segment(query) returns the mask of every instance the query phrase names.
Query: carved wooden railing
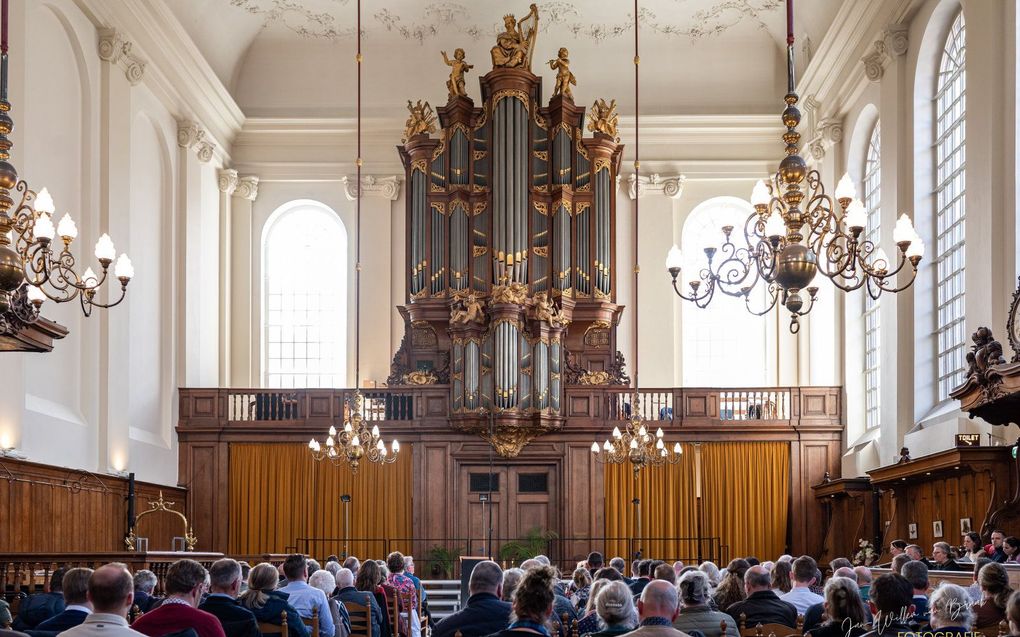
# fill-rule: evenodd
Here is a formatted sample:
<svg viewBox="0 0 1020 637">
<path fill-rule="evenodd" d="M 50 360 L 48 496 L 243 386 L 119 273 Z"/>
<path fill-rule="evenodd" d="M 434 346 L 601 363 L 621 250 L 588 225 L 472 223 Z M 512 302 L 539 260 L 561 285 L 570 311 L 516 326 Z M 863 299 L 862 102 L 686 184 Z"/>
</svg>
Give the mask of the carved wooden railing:
<svg viewBox="0 0 1020 637">
<path fill-rule="evenodd" d="M 840 426 L 843 421 L 841 387 L 695 388 L 650 388 L 640 390 L 640 414 L 644 420 L 659 420 L 685 427 L 773 428 L 823 426 Z M 353 389 L 245 389 L 223 388 L 198 389 L 182 388 L 180 392 L 180 425 L 184 428 L 221 427 L 277 427 L 288 424 L 328 425 L 344 417 Z M 366 407 L 364 418 L 369 421 L 426 425 L 444 425 L 449 417 L 449 388 L 445 385 L 391 387 L 362 390 Z M 570 386 L 566 388 L 563 412 L 569 428 L 599 428 L 608 422 L 628 420 L 634 408 L 633 389 L 626 387 L 600 386 Z"/>
</svg>

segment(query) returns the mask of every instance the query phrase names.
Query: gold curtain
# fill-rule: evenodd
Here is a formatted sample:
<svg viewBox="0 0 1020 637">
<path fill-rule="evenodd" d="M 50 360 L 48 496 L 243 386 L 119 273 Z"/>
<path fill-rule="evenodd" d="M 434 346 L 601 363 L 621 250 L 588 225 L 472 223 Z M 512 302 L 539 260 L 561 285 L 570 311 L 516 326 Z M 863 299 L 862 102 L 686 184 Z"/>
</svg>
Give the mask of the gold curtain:
<svg viewBox="0 0 1020 637">
<path fill-rule="evenodd" d="M 754 555 L 764 560 L 773 559 L 784 552 L 786 544 L 789 496 L 790 446 L 784 442 L 712 442 L 701 444 L 702 538 L 719 538 L 714 545 L 718 552 L 720 542 L 727 558 Z M 607 542 L 608 554 L 630 556 L 640 547 L 644 558 L 696 558 L 697 552 L 696 448 L 693 443 L 683 443 L 683 459 L 676 465 L 643 469 L 635 480 L 631 465 L 605 465 L 605 537 L 622 539 Z M 707 557 L 712 551 L 711 539 L 702 539 L 703 555 Z M 637 522 L 637 508 L 631 501 L 640 498 L 640 535 Z M 683 540 L 657 540 L 653 538 L 690 538 Z"/>
<path fill-rule="evenodd" d="M 343 553 L 344 513 L 340 495 L 350 494 L 349 515 L 349 538 L 348 553 L 361 556 L 384 557 L 387 550 L 409 551 L 412 532 L 412 445 L 404 445 L 395 463 L 383 466 L 363 461 L 356 476 L 346 468 L 313 460 L 306 445 L 278 443 L 235 443 L 230 445 L 229 510 L 230 552 L 236 555 L 252 555 L 283 552 L 300 538 L 319 538 L 307 546 L 303 543 L 296 547 L 318 557 Z"/>
</svg>

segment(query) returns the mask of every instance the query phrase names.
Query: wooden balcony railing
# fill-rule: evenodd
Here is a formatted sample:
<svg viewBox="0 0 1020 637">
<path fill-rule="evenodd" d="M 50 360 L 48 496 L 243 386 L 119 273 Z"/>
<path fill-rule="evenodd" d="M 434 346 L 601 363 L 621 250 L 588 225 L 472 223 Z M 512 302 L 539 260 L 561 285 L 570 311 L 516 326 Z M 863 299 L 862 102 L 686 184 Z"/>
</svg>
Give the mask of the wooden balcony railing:
<svg viewBox="0 0 1020 637">
<path fill-rule="evenodd" d="M 639 407 L 641 419 L 667 421 L 676 426 L 693 427 L 727 427 L 838 426 L 842 424 L 841 387 L 770 387 L 766 388 L 655 388 L 641 389 Z M 287 389 L 181 388 L 180 393 L 180 426 L 184 428 L 301 425 L 327 425 L 345 417 L 353 389 Z M 365 400 L 364 418 L 370 422 L 427 425 L 444 425 L 449 417 L 449 387 L 444 385 L 392 387 L 362 390 Z M 629 420 L 634 409 L 633 389 L 626 387 L 598 386 L 572 386 L 566 388 L 563 412 L 569 428 L 600 427 L 608 422 Z"/>
</svg>

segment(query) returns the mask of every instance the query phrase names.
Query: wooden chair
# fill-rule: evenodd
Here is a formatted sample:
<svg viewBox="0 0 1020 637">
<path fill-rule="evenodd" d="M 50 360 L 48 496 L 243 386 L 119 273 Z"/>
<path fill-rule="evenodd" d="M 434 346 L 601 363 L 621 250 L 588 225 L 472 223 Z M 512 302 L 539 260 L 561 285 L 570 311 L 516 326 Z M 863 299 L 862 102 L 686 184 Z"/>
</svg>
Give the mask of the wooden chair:
<svg viewBox="0 0 1020 637">
<path fill-rule="evenodd" d="M 319 633 L 319 622 L 318 609 L 314 606 L 312 609 L 312 614 L 311 618 L 301 618 L 304 625 L 309 628 L 310 637 L 318 637 Z"/>
<path fill-rule="evenodd" d="M 370 593 L 364 593 L 365 597 L 365 604 L 364 605 L 353 602 L 342 602 L 347 610 L 349 615 L 351 626 L 351 637 L 373 637 L 372 629 L 371 602 Z"/>
<path fill-rule="evenodd" d="M 725 620 L 721 620 L 720 623 L 720 633 L 721 637 L 726 637 L 728 624 Z"/>
<path fill-rule="evenodd" d="M 1004 620 L 996 624 L 993 624 L 982 627 L 978 627 L 974 629 L 974 633 L 980 633 L 987 637 L 1003 637 L 1008 634 L 1008 623 Z"/>
<path fill-rule="evenodd" d="M 145 614 L 140 608 L 137 604 L 133 604 L 129 612 L 127 617 L 129 625 Z"/>
<path fill-rule="evenodd" d="M 279 625 L 267 622 L 258 622 L 258 629 L 262 635 L 282 635 L 283 637 L 287 637 L 288 633 L 288 628 L 286 611 L 281 611 L 281 623 Z"/>
<path fill-rule="evenodd" d="M 796 628 L 791 628 L 785 625 L 772 623 L 766 624 L 760 623 L 753 627 L 746 626 L 746 614 L 741 613 L 738 620 L 739 633 L 741 637 L 799 637 L 803 635 L 803 629 L 804 619 L 803 615 L 798 615 L 796 622 Z"/>
</svg>

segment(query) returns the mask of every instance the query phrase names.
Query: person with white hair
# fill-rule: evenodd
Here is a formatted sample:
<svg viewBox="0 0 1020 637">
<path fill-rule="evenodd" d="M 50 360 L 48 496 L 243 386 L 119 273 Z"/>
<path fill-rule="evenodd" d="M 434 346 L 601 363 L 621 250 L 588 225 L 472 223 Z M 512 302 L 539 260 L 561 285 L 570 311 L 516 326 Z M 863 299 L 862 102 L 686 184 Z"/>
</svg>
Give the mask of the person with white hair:
<svg viewBox="0 0 1020 637">
<path fill-rule="evenodd" d="M 735 620 L 725 613 L 713 610 L 709 604 L 711 596 L 711 588 L 708 576 L 700 570 L 683 573 L 677 586 L 681 605 L 680 615 L 673 621 L 673 627 L 686 633 L 698 631 L 706 637 L 739 637 L 739 632 Z M 726 630 L 724 635 L 721 622 L 726 622 Z"/>
<path fill-rule="evenodd" d="M 599 592 L 595 599 L 595 609 L 601 623 L 604 627 L 601 631 L 589 634 L 589 637 L 613 637 L 631 632 L 637 625 L 638 621 L 636 609 L 630 589 L 621 580 L 607 583 Z"/>
<path fill-rule="evenodd" d="M 930 622 L 932 630 L 940 633 L 964 635 L 968 633 L 973 619 L 973 614 L 969 595 L 965 589 L 957 585 L 943 582 L 935 589 L 930 598 Z"/>
<path fill-rule="evenodd" d="M 705 574 L 708 580 L 712 595 L 714 595 L 715 591 L 718 586 L 721 579 L 721 573 L 719 567 L 714 562 L 706 561 L 699 565 L 698 569 Z"/>
<path fill-rule="evenodd" d="M 332 596 L 336 588 L 336 578 L 331 572 L 324 569 L 318 569 L 309 576 L 308 585 L 322 591 L 326 596 L 329 610 L 334 628 L 334 637 L 348 637 L 351 632 L 350 618 L 345 606 Z"/>
</svg>

